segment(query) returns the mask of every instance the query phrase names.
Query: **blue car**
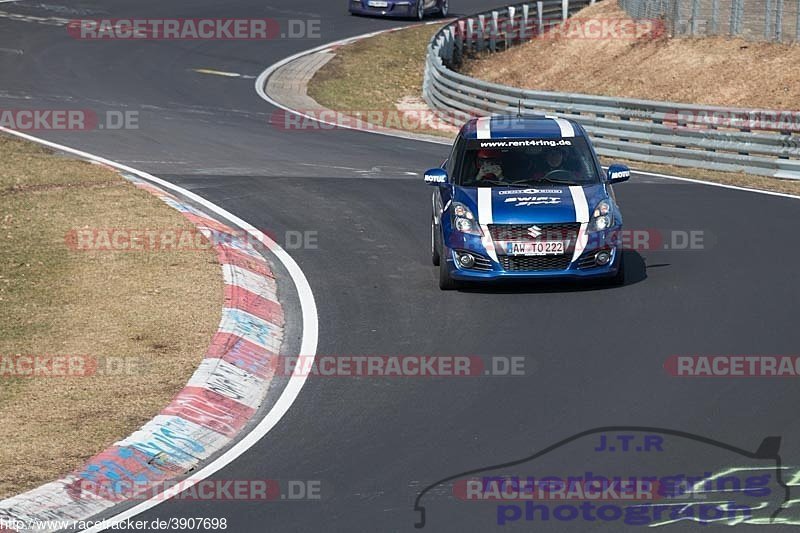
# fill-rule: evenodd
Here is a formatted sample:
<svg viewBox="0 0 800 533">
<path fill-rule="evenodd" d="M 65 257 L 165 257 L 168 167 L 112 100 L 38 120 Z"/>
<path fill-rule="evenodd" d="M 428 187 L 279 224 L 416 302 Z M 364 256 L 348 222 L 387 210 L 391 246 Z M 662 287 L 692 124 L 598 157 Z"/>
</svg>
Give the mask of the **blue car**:
<svg viewBox="0 0 800 533">
<path fill-rule="evenodd" d="M 349 0 L 349 10 L 351 14 L 411 18 L 422 20 L 426 14 L 437 14 L 443 17 L 447 16 L 449 11 L 449 4 L 448 0 Z"/>
<path fill-rule="evenodd" d="M 469 120 L 461 129 L 448 158 L 441 167 L 426 171 L 424 181 L 435 187 L 432 200 L 431 235 L 432 262 L 439 267 L 439 285 L 442 290 L 453 290 L 463 281 L 484 282 L 503 279 L 575 279 L 604 278 L 613 284 L 624 284 L 624 264 L 622 260 L 622 216 L 611 185 L 629 180 L 630 170 L 625 165 L 612 165 L 605 174 L 585 130 L 575 122 L 548 116 L 532 117 L 494 116 Z"/>
</svg>

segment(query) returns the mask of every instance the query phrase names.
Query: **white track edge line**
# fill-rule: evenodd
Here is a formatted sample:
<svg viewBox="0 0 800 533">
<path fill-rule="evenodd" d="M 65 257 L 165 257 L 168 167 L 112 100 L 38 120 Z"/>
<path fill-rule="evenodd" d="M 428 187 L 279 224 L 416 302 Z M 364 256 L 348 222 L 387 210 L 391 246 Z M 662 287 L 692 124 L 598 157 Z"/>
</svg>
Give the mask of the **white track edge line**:
<svg viewBox="0 0 800 533">
<path fill-rule="evenodd" d="M 194 193 L 150 174 L 89 153 L 61 145 L 23 133 L 0 127 L 0 131 L 24 139 L 128 172 L 185 196 L 236 224 L 266 245 L 288 271 L 297 290 L 302 313 L 302 337 L 299 355 L 310 357 L 312 362 L 316 355 L 319 331 L 317 308 L 311 287 L 301 269 L 291 256 L 273 240 L 250 224 Z M 188 478 L 180 485 L 173 486 L 157 496 L 104 520 L 101 524 L 85 529 L 83 533 L 97 533 L 157 506 L 177 494 L 214 474 L 235 460 L 247 451 L 276 426 L 297 398 L 307 378 L 307 373 L 302 372 L 299 364 L 285 388 L 272 408 L 253 430 L 237 442 L 223 454 Z"/>
</svg>

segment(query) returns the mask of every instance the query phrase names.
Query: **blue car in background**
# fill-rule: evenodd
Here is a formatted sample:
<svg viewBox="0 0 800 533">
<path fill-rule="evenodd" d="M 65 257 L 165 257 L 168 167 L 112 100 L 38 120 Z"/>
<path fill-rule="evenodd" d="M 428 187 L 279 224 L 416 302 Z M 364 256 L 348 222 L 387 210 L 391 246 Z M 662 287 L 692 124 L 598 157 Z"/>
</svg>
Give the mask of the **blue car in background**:
<svg viewBox="0 0 800 533">
<path fill-rule="evenodd" d="M 447 16 L 449 11 L 449 4 L 448 0 L 348 0 L 349 6 L 349 10 L 351 14 L 410 18 L 421 20 L 428 14 L 437 14 L 443 17 Z"/>
<path fill-rule="evenodd" d="M 502 279 L 571 279 L 604 278 L 613 284 L 625 283 L 621 244 L 622 215 L 617 204 L 612 185 L 629 179 L 630 171 L 625 165 L 612 165 L 605 174 L 585 130 L 575 122 L 553 117 L 492 116 L 470 120 L 462 127 L 444 164 L 425 173 L 424 181 L 435 187 L 432 198 L 431 247 L 433 264 L 439 267 L 439 285 L 442 290 L 456 289 L 460 281 L 483 282 Z"/>
</svg>

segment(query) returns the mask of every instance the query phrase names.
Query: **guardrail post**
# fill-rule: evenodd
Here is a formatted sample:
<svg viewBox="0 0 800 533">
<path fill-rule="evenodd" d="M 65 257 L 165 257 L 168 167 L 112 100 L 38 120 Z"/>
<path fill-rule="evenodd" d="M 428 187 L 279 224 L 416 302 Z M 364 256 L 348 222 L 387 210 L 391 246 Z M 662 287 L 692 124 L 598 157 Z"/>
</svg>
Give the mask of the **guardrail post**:
<svg viewBox="0 0 800 533">
<path fill-rule="evenodd" d="M 569 0 L 562 0 L 562 22 L 567 20 L 567 19 L 569 15 Z"/>
<path fill-rule="evenodd" d="M 444 33 L 446 46 L 445 51 L 445 56 L 449 64 L 452 64 L 454 55 L 454 32 L 452 27 L 447 27 Z"/>
<path fill-rule="evenodd" d="M 796 33 L 795 40 L 800 43 L 800 0 L 798 0 L 797 12 L 796 25 Z"/>
<path fill-rule="evenodd" d="M 473 41 L 475 33 L 475 20 L 470 17 L 467 21 L 467 50 L 471 52 L 473 49 Z"/>
<path fill-rule="evenodd" d="M 481 14 L 482 15 L 478 15 L 478 19 L 477 36 L 476 34 L 477 42 L 477 49 L 479 52 L 484 50 L 486 45 L 485 40 L 485 15 Z"/>
<path fill-rule="evenodd" d="M 699 22 L 699 18 L 700 0 L 692 0 L 691 25 L 691 35 L 695 37 L 698 33 Z"/>
<path fill-rule="evenodd" d="M 772 0 L 766 0 L 765 5 L 764 30 L 764 37 L 766 41 L 772 40 L 773 34 L 772 36 L 771 20 L 773 8 L 772 5 Z"/>
<path fill-rule="evenodd" d="M 497 48 L 496 44 L 497 42 L 498 26 L 499 13 L 496 11 L 492 11 L 491 15 L 492 17 L 491 23 L 489 31 L 490 32 L 489 39 L 489 47 L 492 52 L 496 52 Z"/>
<path fill-rule="evenodd" d="M 459 20 L 458 23 L 458 33 L 457 37 L 455 41 L 455 52 L 459 62 L 463 56 L 464 43 L 465 33 L 465 24 L 463 20 Z"/>
<path fill-rule="evenodd" d="M 538 30 L 538 34 L 541 38 L 544 32 L 543 17 L 543 1 L 539 0 L 541 1 L 537 1 L 537 10 Z"/>
<path fill-rule="evenodd" d="M 681 0 L 675 0 L 673 4 L 674 5 L 673 26 L 673 35 L 675 36 L 683 34 L 685 29 L 683 26 L 681 19 Z"/>
<path fill-rule="evenodd" d="M 508 19 L 506 25 L 505 49 L 507 49 L 513 44 L 515 32 L 514 28 L 515 24 L 516 7 L 510 6 L 508 9 Z"/>
<path fill-rule="evenodd" d="M 711 33 L 711 34 L 716 35 L 719 33 L 719 21 L 720 9 L 719 0 L 713 0 L 712 3 Z"/>
<path fill-rule="evenodd" d="M 784 0 L 777 0 L 776 14 L 775 29 L 775 40 L 779 42 L 782 40 L 782 28 L 783 24 L 784 4 Z"/>
<path fill-rule="evenodd" d="M 529 4 L 523 4 L 522 6 L 521 21 L 520 19 L 519 39 L 521 43 L 527 40 L 527 30 L 529 26 L 529 12 L 530 8 Z"/>
<path fill-rule="evenodd" d="M 743 0 L 733 0 L 731 10 L 730 33 L 731 36 L 738 36 L 741 31 L 741 18 L 743 10 Z"/>
</svg>

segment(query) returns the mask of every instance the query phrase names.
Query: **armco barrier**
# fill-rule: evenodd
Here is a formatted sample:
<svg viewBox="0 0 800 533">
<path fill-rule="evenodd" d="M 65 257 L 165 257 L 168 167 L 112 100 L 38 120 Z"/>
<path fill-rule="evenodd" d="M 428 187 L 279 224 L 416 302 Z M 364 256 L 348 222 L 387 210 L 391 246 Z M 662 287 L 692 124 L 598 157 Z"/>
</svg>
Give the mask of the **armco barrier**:
<svg viewBox="0 0 800 533">
<path fill-rule="evenodd" d="M 517 5 L 460 18 L 449 23 L 436 33 L 428 47 L 423 92 L 427 104 L 455 125 L 466 117 L 494 114 L 546 114 L 574 120 L 584 126 L 592 138 L 599 154 L 629 160 L 723 171 L 736 171 L 781 178 L 800 179 L 800 112 L 756 110 L 577 94 L 520 89 L 487 82 L 459 74 L 452 69 L 467 54 L 484 51 L 491 52 L 529 41 L 544 32 L 548 21 L 564 20 L 595 0 L 547 0 Z"/>
</svg>

